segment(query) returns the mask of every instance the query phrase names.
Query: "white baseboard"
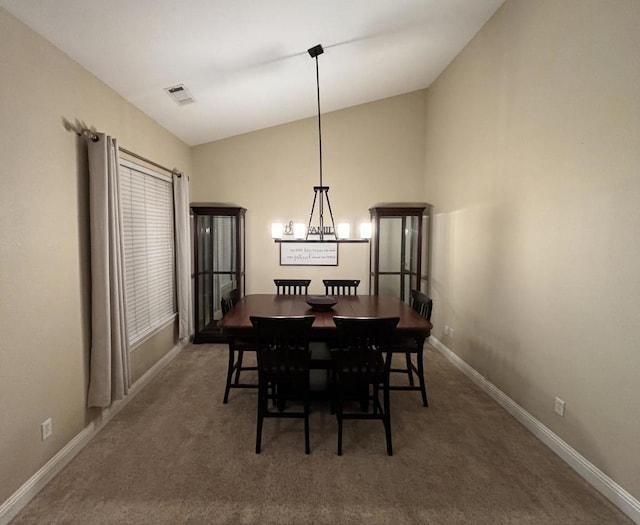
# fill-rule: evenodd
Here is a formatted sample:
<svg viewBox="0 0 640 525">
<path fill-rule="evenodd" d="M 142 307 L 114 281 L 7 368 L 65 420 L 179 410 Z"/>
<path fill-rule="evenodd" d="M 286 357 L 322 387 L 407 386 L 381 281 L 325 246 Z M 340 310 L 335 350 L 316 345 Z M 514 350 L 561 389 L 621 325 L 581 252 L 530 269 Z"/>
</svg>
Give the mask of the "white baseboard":
<svg viewBox="0 0 640 525">
<path fill-rule="evenodd" d="M 83 449 L 98 432 L 118 413 L 168 364 L 177 356 L 183 347 L 179 344 L 174 347 L 140 378 L 133 384 L 125 398 L 102 410 L 99 416 L 82 430 L 0 506 L 0 525 L 7 525 L 30 500 Z"/>
<path fill-rule="evenodd" d="M 431 335 L 428 341 L 454 365 L 521 423 L 541 441 L 552 450 L 590 484 L 637 524 L 640 524 L 640 502 L 613 480 L 596 467 L 559 437 L 515 402 L 437 339 Z"/>
</svg>

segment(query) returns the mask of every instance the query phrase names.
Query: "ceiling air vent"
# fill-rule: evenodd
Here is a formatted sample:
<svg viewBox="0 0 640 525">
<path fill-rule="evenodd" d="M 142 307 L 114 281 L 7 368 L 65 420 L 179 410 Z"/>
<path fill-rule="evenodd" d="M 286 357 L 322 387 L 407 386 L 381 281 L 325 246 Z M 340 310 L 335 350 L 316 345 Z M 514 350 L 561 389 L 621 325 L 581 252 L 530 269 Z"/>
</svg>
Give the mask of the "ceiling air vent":
<svg viewBox="0 0 640 525">
<path fill-rule="evenodd" d="M 195 102 L 192 96 L 185 86 L 181 84 L 164 89 L 174 101 L 180 105 L 184 105 L 189 104 Z"/>
</svg>

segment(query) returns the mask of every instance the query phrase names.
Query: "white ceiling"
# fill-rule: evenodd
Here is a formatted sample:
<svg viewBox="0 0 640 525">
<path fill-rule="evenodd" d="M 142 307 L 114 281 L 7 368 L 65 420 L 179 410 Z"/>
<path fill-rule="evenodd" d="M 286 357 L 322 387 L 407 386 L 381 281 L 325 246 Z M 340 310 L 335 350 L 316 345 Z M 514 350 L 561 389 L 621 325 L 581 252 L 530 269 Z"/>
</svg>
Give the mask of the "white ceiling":
<svg viewBox="0 0 640 525">
<path fill-rule="evenodd" d="M 191 146 L 303 118 L 317 114 L 315 61 L 306 51 L 318 43 L 326 49 L 319 59 L 322 113 L 428 87 L 505 0 L 73 0 L 0 0 L 0 5 L 67 54 L 141 110 Z M 180 107 L 163 89 L 178 84 L 184 84 L 197 102 Z"/>
</svg>

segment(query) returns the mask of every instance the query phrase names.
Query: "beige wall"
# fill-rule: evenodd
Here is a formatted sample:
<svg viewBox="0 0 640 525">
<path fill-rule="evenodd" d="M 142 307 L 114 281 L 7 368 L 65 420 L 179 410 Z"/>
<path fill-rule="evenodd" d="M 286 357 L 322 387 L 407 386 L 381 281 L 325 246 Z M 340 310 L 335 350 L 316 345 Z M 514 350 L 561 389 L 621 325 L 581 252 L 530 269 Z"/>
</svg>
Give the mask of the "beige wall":
<svg viewBox="0 0 640 525">
<path fill-rule="evenodd" d="M 90 74 L 0 8 L 0 334 L 0 503 L 4 501 L 88 424 L 98 412 L 85 410 L 89 332 L 89 294 L 87 182 L 85 144 L 63 127 L 63 118 L 73 122 L 78 119 L 95 128 L 118 137 L 121 145 L 164 165 L 190 171 L 190 149 L 121 98 Z M 143 347 L 135 351 L 132 360 L 133 376 L 137 378 L 174 345 L 173 326 L 150 341 L 148 351 Z M 45 442 L 40 440 L 40 423 L 49 417 L 53 418 L 53 436 Z"/>
<path fill-rule="evenodd" d="M 364 292 L 368 289 L 369 244 L 344 244 L 339 246 L 339 267 L 279 267 L 279 246 L 270 239 L 271 222 L 308 222 L 314 194 L 313 186 L 319 184 L 319 169 L 317 131 L 317 119 L 311 118 L 199 146 L 193 148 L 193 175 L 191 179 L 191 194 L 194 201 L 215 202 L 231 202 L 247 208 L 247 293 L 274 293 L 273 278 L 312 278 L 310 293 L 323 293 L 322 278 L 359 278 Z M 329 196 L 336 223 L 349 221 L 356 232 L 360 222 L 369 221 L 369 207 L 380 202 L 413 201 L 422 193 L 424 173 L 424 90 L 327 114 L 322 116 L 323 162 L 323 184 L 330 186 Z M 330 219 L 325 208 L 325 221 Z"/>
<path fill-rule="evenodd" d="M 427 91 L 426 199 L 436 205 L 433 280 L 435 335 L 488 379 L 629 492 L 640 499 L 640 420 L 637 416 L 640 393 L 640 275 L 637 264 L 640 259 L 640 42 L 640 1 L 556 0 L 534 1 L 508 1 Z M 565 418 L 553 414 L 554 396 L 566 401 Z M 454 328 L 454 338 L 442 337 L 445 324 Z"/>
</svg>

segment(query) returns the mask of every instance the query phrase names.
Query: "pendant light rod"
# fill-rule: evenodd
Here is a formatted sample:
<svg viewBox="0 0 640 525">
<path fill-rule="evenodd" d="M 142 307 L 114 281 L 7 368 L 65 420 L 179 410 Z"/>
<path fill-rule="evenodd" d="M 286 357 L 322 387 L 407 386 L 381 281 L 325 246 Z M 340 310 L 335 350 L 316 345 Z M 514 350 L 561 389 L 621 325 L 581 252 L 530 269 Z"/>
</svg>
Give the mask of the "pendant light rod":
<svg viewBox="0 0 640 525">
<path fill-rule="evenodd" d="M 323 184 L 323 175 L 322 152 L 322 138 L 321 115 L 320 97 L 319 74 L 319 70 L 318 55 L 322 54 L 324 51 L 320 44 L 308 50 L 310 55 L 315 58 L 316 66 L 317 101 L 318 127 L 319 151 L 319 163 L 320 185 L 321 187 Z"/>
</svg>

